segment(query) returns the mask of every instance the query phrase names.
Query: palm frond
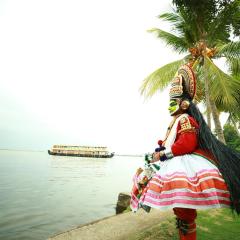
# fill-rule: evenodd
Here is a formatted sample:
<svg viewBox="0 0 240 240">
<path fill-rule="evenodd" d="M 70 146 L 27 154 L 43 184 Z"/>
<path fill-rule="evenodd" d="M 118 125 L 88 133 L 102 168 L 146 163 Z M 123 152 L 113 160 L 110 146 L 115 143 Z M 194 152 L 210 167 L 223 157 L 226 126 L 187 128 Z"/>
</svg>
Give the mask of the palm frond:
<svg viewBox="0 0 240 240">
<path fill-rule="evenodd" d="M 236 111 L 231 112 L 228 117 L 227 122 L 232 124 L 236 126 L 238 125 L 239 127 L 240 121 L 240 109 L 236 109 Z"/>
<path fill-rule="evenodd" d="M 240 76 L 240 58 L 226 58 L 226 61 L 228 65 L 229 71 L 230 72 L 232 76 Z"/>
<path fill-rule="evenodd" d="M 186 42 L 184 37 L 179 37 L 175 35 L 157 28 L 153 28 L 153 29 L 148 30 L 149 32 L 156 33 L 158 38 L 162 39 L 166 44 L 167 45 L 171 46 L 173 49 L 179 53 L 182 53 L 187 51 L 188 50 L 188 46 L 187 42 Z"/>
<path fill-rule="evenodd" d="M 181 22 L 182 20 L 182 18 L 180 17 L 181 16 L 173 12 L 167 12 L 169 13 L 164 13 L 158 16 L 158 18 L 162 19 L 163 20 L 172 23 L 170 24 L 175 24 Z"/>
<path fill-rule="evenodd" d="M 188 14 L 183 10 L 185 9 L 181 9 L 178 13 L 165 13 L 158 16 L 161 20 L 167 21 L 172 27 L 172 32 L 182 38 L 186 38 L 185 39 L 189 46 L 191 46 L 199 39 L 196 37 L 197 31 L 197 27 L 194 21 L 189 21 L 189 14 Z"/>
<path fill-rule="evenodd" d="M 205 58 L 204 56 L 204 63 L 203 67 L 206 73 L 205 77 L 209 78 L 209 83 L 211 96 L 212 98 L 215 102 L 219 110 L 220 109 L 228 112 L 230 111 L 240 104 L 240 98 L 239 100 L 240 92 L 240 81 L 237 79 L 225 73 L 221 70 L 213 63 L 211 59 L 206 56 Z"/>
<path fill-rule="evenodd" d="M 180 8 L 179 10 L 179 14 L 181 18 L 181 22 L 180 22 L 176 24 L 176 28 L 181 34 L 181 35 L 185 37 L 190 46 L 192 46 L 201 39 L 201 30 L 198 23 L 193 15 L 189 15 L 189 11 L 188 13 L 185 8 Z"/>
<path fill-rule="evenodd" d="M 228 121 L 235 125 L 238 125 L 240 128 L 240 104 L 237 104 L 234 108 L 229 111 L 229 114 Z M 240 75 L 233 75 L 234 78 L 240 82 Z M 240 102 L 240 92 L 239 90 L 238 102 Z"/>
<path fill-rule="evenodd" d="M 235 41 L 237 42 L 232 42 L 219 46 L 217 46 L 218 51 L 216 55 L 215 56 L 215 57 L 219 57 L 234 58 L 240 58 L 240 41 Z"/>
<path fill-rule="evenodd" d="M 166 87 L 175 75 L 178 69 L 184 62 L 184 61 L 182 58 L 181 60 L 175 61 L 171 63 L 167 64 L 160 68 L 155 71 L 146 78 L 144 80 L 140 88 L 140 90 L 141 94 L 145 96 L 145 98 L 148 98 L 153 96 L 157 91 L 162 90 Z"/>
<path fill-rule="evenodd" d="M 208 34 L 207 36 L 208 44 L 211 45 L 216 41 L 216 39 L 226 42 L 230 41 L 229 40 L 231 28 L 231 21 L 229 21 L 229 15 L 230 9 L 227 7 L 225 7 L 210 21 L 208 26 L 207 27 L 207 32 L 211 34 Z"/>
</svg>

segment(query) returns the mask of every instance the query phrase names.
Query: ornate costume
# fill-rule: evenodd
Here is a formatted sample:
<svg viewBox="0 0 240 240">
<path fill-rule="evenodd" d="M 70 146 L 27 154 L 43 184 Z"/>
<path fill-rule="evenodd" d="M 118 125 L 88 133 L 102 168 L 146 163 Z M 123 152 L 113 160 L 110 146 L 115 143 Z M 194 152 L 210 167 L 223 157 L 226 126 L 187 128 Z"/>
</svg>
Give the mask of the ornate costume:
<svg viewBox="0 0 240 240">
<path fill-rule="evenodd" d="M 210 130 L 207 129 L 207 135 L 204 131 L 207 126 L 201 115 L 199 119 L 200 112 L 192 102 L 196 91 L 196 85 L 194 73 L 186 64 L 178 70 L 178 75 L 172 82 L 170 93 L 170 110 L 173 120 L 168 129 L 166 137 L 162 144 L 165 149 L 158 154 L 154 153 L 155 159 L 157 155 L 160 161 L 160 169 L 152 175 L 141 189 L 139 194 L 138 180 L 146 177 L 143 173 L 135 175 L 134 180 L 134 188 L 132 192 L 131 207 L 134 212 L 140 207 L 149 210 L 150 207 L 162 210 L 167 209 L 173 209 L 177 219 L 177 225 L 179 229 L 180 239 L 196 239 L 196 228 L 195 219 L 197 215 L 196 209 L 203 209 L 227 207 L 232 206 L 238 213 L 239 209 L 239 198 L 234 198 L 236 192 L 229 192 L 229 186 L 233 183 L 227 185 L 224 178 L 225 170 L 223 166 L 217 157 L 215 151 L 212 146 L 211 139 L 208 138 L 210 147 L 206 147 L 203 142 Z M 232 158 L 237 157 L 236 162 L 240 159 L 238 154 L 233 152 Z M 216 139 L 213 140 L 222 147 L 223 144 Z M 240 168 L 240 162 L 238 162 L 238 172 Z M 240 176 L 232 176 L 234 180 Z M 206 125 L 200 125 L 203 120 Z"/>
</svg>

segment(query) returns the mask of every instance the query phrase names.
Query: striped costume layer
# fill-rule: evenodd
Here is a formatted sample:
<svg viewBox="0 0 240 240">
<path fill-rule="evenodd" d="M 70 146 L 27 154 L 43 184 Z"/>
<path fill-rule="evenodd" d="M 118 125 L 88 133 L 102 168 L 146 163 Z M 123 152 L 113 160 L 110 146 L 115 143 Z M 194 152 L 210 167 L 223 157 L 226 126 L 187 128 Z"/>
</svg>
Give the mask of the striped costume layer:
<svg viewBox="0 0 240 240">
<path fill-rule="evenodd" d="M 131 205 L 132 210 L 137 210 L 140 205 L 146 205 L 155 208 L 162 209 L 166 209 L 178 207 L 184 208 L 201 209 L 228 207 L 230 206 L 230 195 L 227 189 L 227 187 L 217 167 L 203 157 L 195 154 L 185 154 L 187 155 L 178 156 L 164 162 L 159 170 L 148 183 L 139 200 L 136 195 L 132 194 Z M 136 185 L 137 178 L 135 176 L 134 180 Z"/>
</svg>

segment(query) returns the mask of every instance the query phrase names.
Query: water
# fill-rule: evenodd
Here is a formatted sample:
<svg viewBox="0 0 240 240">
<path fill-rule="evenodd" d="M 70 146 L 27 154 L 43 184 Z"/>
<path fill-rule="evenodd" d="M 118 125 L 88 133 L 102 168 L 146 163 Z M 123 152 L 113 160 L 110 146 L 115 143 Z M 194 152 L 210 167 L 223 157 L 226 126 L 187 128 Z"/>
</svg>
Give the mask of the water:
<svg viewBox="0 0 240 240">
<path fill-rule="evenodd" d="M 118 156 L 108 159 L 78 158 L 73 157 L 51 156 L 44 152 L 30 152 L 12 151 L 0 150 L 0 240 L 40 240 L 45 239 L 55 234 L 98 219 L 115 214 L 115 208 L 119 192 L 126 191 L 130 191 L 132 186 L 132 177 L 137 167 L 142 164 L 143 158 L 137 157 L 124 157 Z"/>
</svg>

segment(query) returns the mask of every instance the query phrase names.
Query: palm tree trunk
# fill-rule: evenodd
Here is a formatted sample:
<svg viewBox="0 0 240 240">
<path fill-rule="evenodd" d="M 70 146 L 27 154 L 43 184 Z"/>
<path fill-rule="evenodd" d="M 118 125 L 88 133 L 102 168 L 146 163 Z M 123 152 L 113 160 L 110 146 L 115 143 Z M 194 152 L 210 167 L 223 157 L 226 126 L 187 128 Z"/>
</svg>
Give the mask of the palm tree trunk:
<svg viewBox="0 0 240 240">
<path fill-rule="evenodd" d="M 216 107 L 216 105 L 214 101 L 210 98 L 209 97 L 210 102 L 211 110 L 213 118 L 213 119 L 215 126 L 215 131 L 217 136 L 219 140 L 225 144 L 226 144 L 224 136 L 222 127 L 220 121 L 219 117 L 220 115 Z"/>
<path fill-rule="evenodd" d="M 225 144 L 226 144 L 224 136 L 222 127 L 220 122 L 219 115 L 220 117 L 218 110 L 217 110 L 215 102 L 211 99 L 210 95 L 209 86 L 208 75 L 205 69 L 204 70 L 204 80 L 205 90 L 205 94 L 207 109 L 207 122 L 210 129 L 211 129 L 211 113 L 212 115 L 215 127 L 215 131 L 217 136 L 219 140 Z"/>
<path fill-rule="evenodd" d="M 224 139 L 223 130 L 220 121 L 219 117 L 219 113 L 216 106 L 215 102 L 211 99 L 210 94 L 209 87 L 209 83 L 208 72 L 206 68 L 204 68 L 204 78 L 205 96 L 207 104 L 207 108 L 209 108 L 209 115 L 211 112 L 213 119 L 213 120 L 215 127 L 215 131 L 217 135 L 218 140 L 226 144 L 225 137 Z M 205 46 L 205 53 L 206 51 L 206 44 Z M 211 126 L 211 125 L 208 121 L 209 126 Z M 205 62 L 205 59 L 204 60 Z M 211 122 L 211 119 L 210 120 Z"/>
<path fill-rule="evenodd" d="M 208 80 L 206 76 L 206 74 L 204 79 L 205 91 L 205 96 L 206 102 L 207 118 L 207 123 L 210 129 L 211 129 L 211 111 L 210 98 L 209 87 Z"/>
<path fill-rule="evenodd" d="M 207 110 L 207 123 L 211 131 L 211 115 L 210 108 L 208 105 Z"/>
</svg>

